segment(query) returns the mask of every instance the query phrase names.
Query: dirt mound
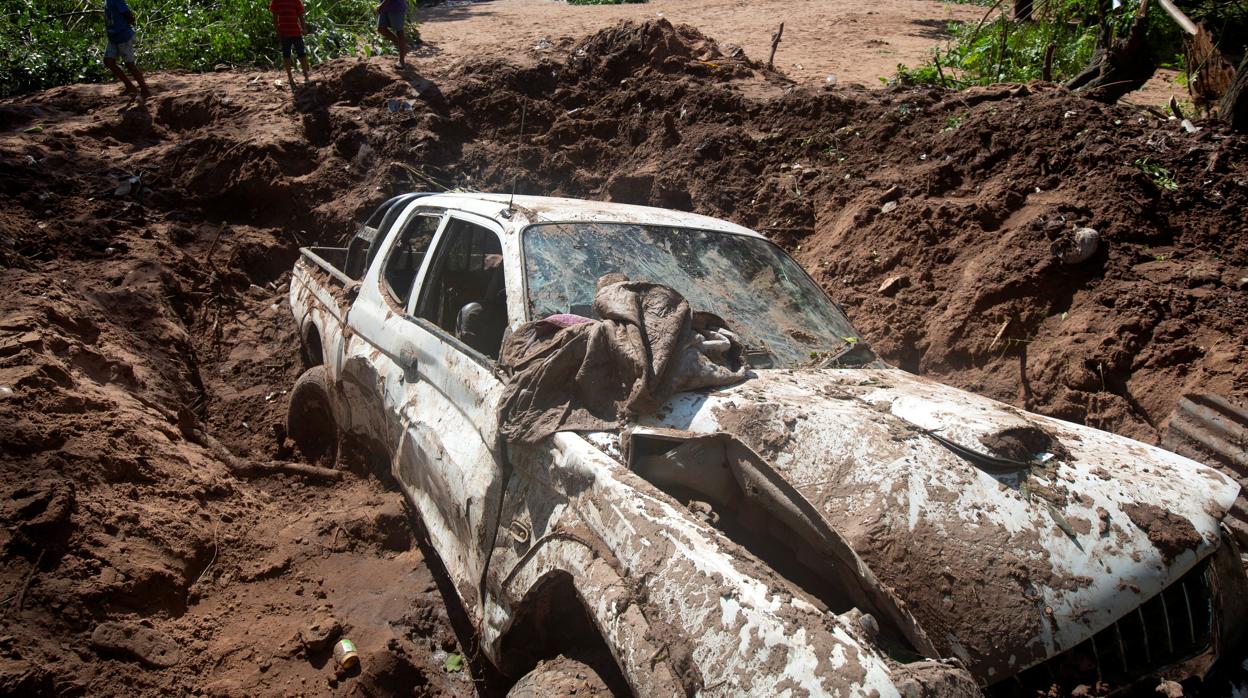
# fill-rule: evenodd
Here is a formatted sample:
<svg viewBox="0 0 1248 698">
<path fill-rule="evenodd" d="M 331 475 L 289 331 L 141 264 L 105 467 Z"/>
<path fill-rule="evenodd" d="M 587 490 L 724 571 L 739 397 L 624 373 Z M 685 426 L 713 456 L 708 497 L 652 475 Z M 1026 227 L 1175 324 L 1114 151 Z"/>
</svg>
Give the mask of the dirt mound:
<svg viewBox="0 0 1248 698">
<path fill-rule="evenodd" d="M 1180 393 L 1197 390 L 1248 399 L 1248 259 L 1246 143 L 1207 124 L 1194 135 L 1152 114 L 1085 101 L 1053 87 L 954 93 L 932 89 L 803 89 L 691 30 L 661 21 L 615 27 L 572 45 L 566 57 L 513 62 L 485 56 L 432 76 L 397 72 L 388 59 L 344 60 L 317 67 L 318 86 L 294 98 L 273 72 L 154 75 L 156 94 L 146 105 L 122 105 L 112 87 L 73 86 L 0 103 L 0 263 L 7 293 L 0 297 L 0 520 L 0 595 L 10 610 L 0 621 L 0 693 L 109 693 L 122 684 L 140 693 L 386 693 L 400 685 L 427 694 L 470 694 L 473 682 L 442 667 L 458 642 L 399 496 L 365 473 L 328 488 L 287 476 L 243 478 L 187 426 L 201 426 L 241 458 L 292 459 L 281 428 L 285 396 L 301 368 L 285 297 L 286 273 L 300 244 L 343 241 L 364 213 L 394 192 L 459 187 L 587 197 L 692 209 L 755 227 L 794 251 L 885 357 L 907 368 L 1032 409 L 1154 441 Z M 336 675 L 321 644 L 300 639 L 336 626 L 360 645 L 364 675 Z M 145 638 L 178 663 L 163 669 L 116 642 L 91 641 L 102 625 L 101 638 Z M 1094 228 L 1098 246 L 1086 260 L 1071 262 L 1077 229 Z"/>
<path fill-rule="evenodd" d="M 628 78 L 646 77 L 653 73 L 698 75 L 722 80 L 749 76 L 752 70 L 761 67 L 746 59 L 740 48 L 731 49 L 726 56 L 714 40 L 705 36 L 695 28 L 685 25 L 674 26 L 664 18 L 639 23 L 624 22 L 589 36 L 573 47 L 567 64 L 572 74 L 593 78 L 606 82 Z"/>
</svg>

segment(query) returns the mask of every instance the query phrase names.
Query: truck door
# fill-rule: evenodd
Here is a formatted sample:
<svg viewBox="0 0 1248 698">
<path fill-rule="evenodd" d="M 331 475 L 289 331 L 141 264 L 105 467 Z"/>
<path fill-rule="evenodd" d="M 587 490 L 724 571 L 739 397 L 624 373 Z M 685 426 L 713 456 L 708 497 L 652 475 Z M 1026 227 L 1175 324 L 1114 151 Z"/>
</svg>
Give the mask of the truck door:
<svg viewBox="0 0 1248 698">
<path fill-rule="evenodd" d="M 443 210 L 408 205 L 406 211 L 394 212 L 389 226 L 378 231 L 374 250 L 367 255 L 382 261 L 368 265 L 356 300 L 349 311 L 348 324 L 353 332 L 347 333 L 338 382 L 345 408 L 338 417 L 338 425 L 352 446 L 361 451 L 372 461 L 389 463 L 398 446 L 401 421 L 393 403 L 401 404 L 405 390 L 401 358 L 398 354 L 411 321 L 405 317 L 427 252 L 446 217 Z"/>
<path fill-rule="evenodd" d="M 497 412 L 503 388 L 494 365 L 508 320 L 506 275 L 518 272 L 504 265 L 498 226 L 490 220 L 452 211 L 434 240 L 405 313 L 385 321 L 400 329 L 384 333 L 382 352 L 394 362 L 398 383 L 387 382 L 387 409 L 398 416 L 400 431 L 392 465 L 394 475 L 419 512 L 430 537 L 474 622 L 482 619 L 479 587 L 493 542 L 507 474 L 499 444 Z"/>
</svg>

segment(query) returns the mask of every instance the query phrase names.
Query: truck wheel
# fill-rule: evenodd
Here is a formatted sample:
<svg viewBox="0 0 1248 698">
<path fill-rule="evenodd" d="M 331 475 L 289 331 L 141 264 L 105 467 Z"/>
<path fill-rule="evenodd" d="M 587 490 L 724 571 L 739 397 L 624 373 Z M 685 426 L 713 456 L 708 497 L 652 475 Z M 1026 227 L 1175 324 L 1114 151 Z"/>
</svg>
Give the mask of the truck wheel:
<svg viewBox="0 0 1248 698">
<path fill-rule="evenodd" d="M 286 433 L 301 453 L 311 462 L 326 462 L 332 465 L 337 460 L 338 442 L 338 431 L 333 415 L 329 383 L 324 366 L 320 365 L 308 369 L 300 376 L 291 390 L 286 421 Z"/>
<path fill-rule="evenodd" d="M 590 666 L 579 661 L 561 655 L 553 659 L 540 661 L 534 669 L 520 679 L 507 693 L 507 698 L 545 698 L 551 696 L 612 696 L 613 692 Z"/>
</svg>

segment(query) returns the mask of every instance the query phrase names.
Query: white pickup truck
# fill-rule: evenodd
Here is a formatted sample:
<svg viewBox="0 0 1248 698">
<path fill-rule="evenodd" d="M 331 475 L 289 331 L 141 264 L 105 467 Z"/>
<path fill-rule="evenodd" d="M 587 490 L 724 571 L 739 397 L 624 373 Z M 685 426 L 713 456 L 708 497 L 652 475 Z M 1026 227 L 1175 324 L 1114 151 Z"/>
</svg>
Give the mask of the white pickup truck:
<svg viewBox="0 0 1248 698">
<path fill-rule="evenodd" d="M 305 248 L 295 268 L 289 298 L 309 368 L 292 390 L 287 433 L 309 457 L 333 460 L 344 443 L 387 467 L 417 511 L 491 662 L 527 686 L 556 664 L 540 660 L 580 653 L 613 691 L 649 695 L 1025 695 L 1076 690 L 1153 690 L 1162 678 L 1197 684 L 1242 635 L 1248 594 L 1239 552 L 1222 522 L 1240 488 L 1219 472 L 1169 452 L 1107 433 L 1026 412 L 898 370 L 877 359 L 840 310 L 790 257 L 755 232 L 720 220 L 667 210 L 565 199 L 479 194 L 410 194 L 383 204 L 345 248 Z M 568 313 L 591 316 L 597 278 L 616 272 L 672 287 L 696 307 L 724 318 L 747 349 L 748 377 L 735 385 L 679 393 L 658 410 L 608 432 L 558 432 L 536 444 L 510 443 L 500 435 L 500 403 L 510 376 L 497 360 L 504 337 L 527 321 Z"/>
</svg>

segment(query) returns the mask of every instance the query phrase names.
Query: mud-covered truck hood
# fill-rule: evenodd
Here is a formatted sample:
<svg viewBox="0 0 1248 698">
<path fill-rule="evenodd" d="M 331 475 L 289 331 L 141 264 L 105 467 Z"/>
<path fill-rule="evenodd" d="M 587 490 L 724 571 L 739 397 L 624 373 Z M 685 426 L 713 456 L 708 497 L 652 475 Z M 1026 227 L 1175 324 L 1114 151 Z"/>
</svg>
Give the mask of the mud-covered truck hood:
<svg viewBox="0 0 1248 698">
<path fill-rule="evenodd" d="M 960 657 L 983 682 L 992 683 L 1075 646 L 1110 625 L 1184 575 L 1219 545 L 1219 522 L 1236 497 L 1238 486 L 1216 471 L 1163 450 L 1097 430 L 1031 414 L 894 369 L 843 369 L 800 371 L 759 371 L 756 378 L 726 389 L 678 395 L 644 426 L 735 437 L 759 455 L 848 543 L 879 581 L 899 597 L 942 655 Z"/>
</svg>

